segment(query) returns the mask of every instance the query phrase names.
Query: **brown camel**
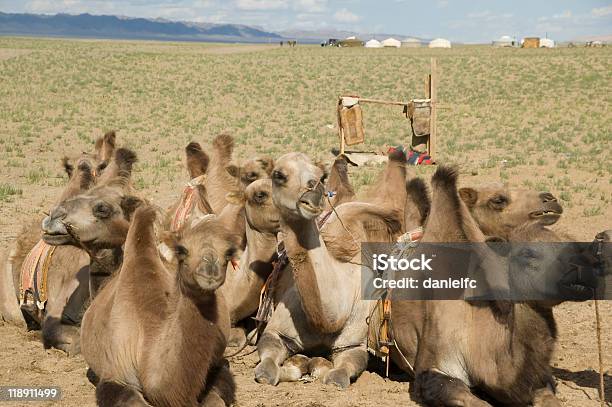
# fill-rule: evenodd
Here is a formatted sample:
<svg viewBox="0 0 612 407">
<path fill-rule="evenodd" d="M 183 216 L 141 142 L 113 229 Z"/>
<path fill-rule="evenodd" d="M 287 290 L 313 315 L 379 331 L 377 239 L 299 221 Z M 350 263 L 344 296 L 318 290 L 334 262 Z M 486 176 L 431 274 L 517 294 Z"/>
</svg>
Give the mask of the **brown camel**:
<svg viewBox="0 0 612 407">
<path fill-rule="evenodd" d="M 291 153 L 283 156 L 276 162 L 272 176 L 272 194 L 273 200 L 280 213 L 280 229 L 290 263 L 282 272 L 279 278 L 275 295 L 275 308 L 257 347 L 261 362 L 255 368 L 255 377 L 258 382 L 275 385 L 281 380 L 291 380 L 286 377 L 288 372 L 280 366 L 288 357 L 300 352 L 308 353 L 316 349 L 329 352 L 334 366 L 323 375 L 323 382 L 345 388 L 366 368 L 367 352 L 365 348 L 367 328 L 366 319 L 370 309 L 370 302 L 360 300 L 360 265 L 338 260 L 329 253 L 317 225 L 317 218 L 324 209 L 324 170 L 313 164 L 306 155 L 298 153 Z M 343 207 L 361 206 L 360 214 L 367 213 L 364 218 L 386 220 L 388 228 L 397 233 L 400 221 L 396 211 L 365 203 L 347 203 L 335 209 L 343 217 Z M 295 370 L 293 364 L 287 367 Z"/>
<path fill-rule="evenodd" d="M 509 405 L 559 406 L 552 391 L 553 382 L 550 365 L 556 334 L 552 306 L 560 302 L 531 301 L 512 303 L 505 309 L 490 301 L 393 301 L 391 311 L 392 329 L 399 351 L 391 351 L 392 361 L 415 376 L 414 388 L 416 397 L 427 405 L 444 406 L 492 406 L 478 397 L 472 392 L 479 391 L 498 404 Z M 484 238 L 457 191 L 457 176 L 454 170 L 443 167 L 437 171 L 432 180 L 433 194 L 431 213 L 426 224 L 423 242 L 484 242 Z M 537 222 L 517 227 L 510 235 L 511 239 L 522 241 L 558 240 L 555 234 Z M 535 273 L 562 276 L 566 266 L 544 259 L 534 268 Z M 571 298 L 584 301 L 584 292 L 577 288 Z M 510 268 L 510 275 L 526 273 L 521 265 L 515 274 Z M 498 256 L 493 252 L 488 250 L 487 256 Z M 545 257 L 547 253 L 538 253 Z"/>
<path fill-rule="evenodd" d="M 35 256 L 29 252 L 40 246 L 40 221 L 35 221 L 24 227 L 15 242 L 10 245 L 7 255 L 2 262 L 4 272 L 3 279 L 9 284 L 2 284 L 2 291 L 0 295 L 0 317 L 12 323 L 23 325 L 25 316 L 31 329 L 42 327 L 42 338 L 45 348 L 54 347 L 63 350 L 70 354 L 78 353 L 79 349 L 78 336 L 78 326 L 89 296 L 88 287 L 88 255 L 76 247 L 63 247 L 47 251 L 52 254 L 38 259 L 40 273 L 45 266 L 47 273 L 45 291 L 47 299 L 43 309 L 30 302 L 25 303 L 20 311 L 18 304 L 22 266 L 27 258 Z M 64 158 L 62 164 L 69 178 L 69 182 L 60 197 L 60 201 L 68 198 L 90 188 L 107 169 L 115 148 L 116 134 L 111 131 L 96 140 L 94 154 L 83 153 L 79 159 L 75 161 Z"/>
<path fill-rule="evenodd" d="M 548 192 L 538 192 L 526 189 L 514 188 L 502 183 L 492 183 L 477 187 L 466 187 L 459 189 L 459 195 L 465 203 L 476 221 L 486 235 L 508 238 L 513 229 L 531 220 L 536 221 L 543 225 L 548 226 L 557 222 L 563 211 L 555 196 Z"/>
<path fill-rule="evenodd" d="M 329 173 L 329 178 L 326 183 L 327 190 L 333 194 L 328 203 L 326 199 L 326 212 L 331 210 L 331 206 L 335 207 L 347 202 L 353 201 L 356 195 L 352 185 L 351 185 L 348 174 L 348 165 L 357 166 L 346 155 L 342 154 L 336 157 Z"/>
<path fill-rule="evenodd" d="M 111 276 L 94 298 L 83 319 L 81 338 L 83 354 L 98 380 L 97 395 L 99 405 L 165 405 L 174 406 L 193 405 L 204 399 L 204 405 L 224 405 L 233 401 L 233 383 L 230 374 L 219 355 L 223 353 L 229 329 L 229 318 L 223 297 L 214 292 L 225 280 L 225 268 L 235 249 L 232 236 L 215 218 L 205 220 L 173 240 L 174 269 L 168 269 L 158 256 L 153 228 L 156 214 L 152 208 L 130 193 L 127 173 L 122 177 L 107 182 L 58 205 L 44 221 L 44 239 L 50 243 L 76 245 L 85 248 L 90 255 L 90 268 L 100 275 Z M 159 359 L 153 356 L 159 352 L 177 357 L 163 358 L 164 368 L 155 366 Z M 118 350 L 133 349 L 132 345 L 136 346 L 133 357 L 124 358 Z M 163 371 L 169 374 L 161 377 L 146 373 Z M 151 353 L 137 348 L 141 343 Z M 124 318 L 112 318 L 118 313 L 124 314 Z M 139 332 L 147 333 L 146 337 L 139 336 Z M 135 361 L 126 366 L 128 359 Z M 188 338 L 182 342 L 176 338 Z M 105 345 L 109 349 L 100 352 Z"/>
</svg>

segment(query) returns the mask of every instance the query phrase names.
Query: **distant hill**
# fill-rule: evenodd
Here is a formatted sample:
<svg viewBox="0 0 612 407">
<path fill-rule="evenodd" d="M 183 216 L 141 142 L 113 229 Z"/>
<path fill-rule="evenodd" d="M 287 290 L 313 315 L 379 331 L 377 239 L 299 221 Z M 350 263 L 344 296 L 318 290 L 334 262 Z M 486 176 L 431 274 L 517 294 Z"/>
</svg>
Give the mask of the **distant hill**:
<svg viewBox="0 0 612 407">
<path fill-rule="evenodd" d="M 217 24 L 169 21 L 160 19 L 133 18 L 104 15 L 81 14 L 77 15 L 65 14 L 48 15 L 30 14 L 10 14 L 0 12 L 0 35 L 22 35 L 103 38 L 172 40 L 195 41 L 248 42 L 260 42 L 277 41 L 283 38 L 278 34 L 249 26 L 233 24 Z"/>
</svg>

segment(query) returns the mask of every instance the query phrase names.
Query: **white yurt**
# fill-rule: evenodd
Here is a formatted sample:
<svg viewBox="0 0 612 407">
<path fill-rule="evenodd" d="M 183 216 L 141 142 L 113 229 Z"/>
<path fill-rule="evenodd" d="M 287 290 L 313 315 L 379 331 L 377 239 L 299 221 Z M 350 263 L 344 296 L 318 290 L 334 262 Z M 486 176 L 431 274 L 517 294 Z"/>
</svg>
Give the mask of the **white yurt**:
<svg viewBox="0 0 612 407">
<path fill-rule="evenodd" d="M 516 39 L 506 35 L 504 35 L 498 39 L 494 41 L 493 40 L 493 45 L 499 47 L 512 47 L 516 45 L 517 45 L 517 43 Z"/>
<path fill-rule="evenodd" d="M 441 38 L 439 38 L 432 40 L 429 44 L 429 48 L 451 48 L 451 44 L 449 40 Z"/>
<path fill-rule="evenodd" d="M 413 38 L 407 38 L 402 41 L 402 47 L 409 48 L 416 48 L 421 47 L 421 42 L 419 39 Z"/>
<path fill-rule="evenodd" d="M 383 47 L 392 47 L 399 48 L 401 47 L 401 43 L 399 40 L 392 38 L 388 38 L 383 41 L 382 42 Z"/>
<path fill-rule="evenodd" d="M 382 48 L 383 46 L 380 42 L 375 39 L 370 39 L 372 40 L 367 41 L 365 45 L 366 48 Z"/>
<path fill-rule="evenodd" d="M 541 38 L 540 41 L 539 47 L 542 48 L 554 48 L 555 46 L 555 44 L 553 40 L 548 38 Z"/>
</svg>

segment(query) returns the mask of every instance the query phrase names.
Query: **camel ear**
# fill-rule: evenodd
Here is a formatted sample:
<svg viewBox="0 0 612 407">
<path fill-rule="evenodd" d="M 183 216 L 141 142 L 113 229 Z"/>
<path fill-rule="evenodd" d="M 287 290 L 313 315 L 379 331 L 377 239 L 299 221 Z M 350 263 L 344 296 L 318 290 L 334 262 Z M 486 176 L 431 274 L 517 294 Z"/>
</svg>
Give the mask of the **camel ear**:
<svg viewBox="0 0 612 407">
<path fill-rule="evenodd" d="M 460 197 L 469 208 L 471 208 L 476 204 L 478 197 L 478 193 L 475 189 L 471 188 L 461 188 L 458 192 Z"/>
<path fill-rule="evenodd" d="M 324 181 L 328 178 L 329 174 L 329 172 L 328 168 L 323 162 L 319 161 L 318 161 L 314 164 L 318 167 L 323 171 L 323 176 L 322 174 L 321 180 Z"/>
<path fill-rule="evenodd" d="M 136 209 L 143 203 L 143 200 L 135 196 L 129 195 L 122 197 L 120 205 L 126 219 L 130 220 L 131 216 Z"/>
<path fill-rule="evenodd" d="M 240 173 L 240 169 L 238 166 L 234 165 L 230 165 L 226 167 L 225 168 L 229 175 L 230 175 L 235 178 L 238 178 Z"/>
<path fill-rule="evenodd" d="M 191 142 L 186 146 L 185 150 L 187 161 L 187 168 L 191 178 L 193 179 L 206 173 L 209 163 L 209 158 L 207 154 L 203 151 L 200 144 L 196 142 Z"/>
<path fill-rule="evenodd" d="M 70 162 L 68 157 L 64 157 L 62 160 L 62 165 L 64 169 L 64 170 L 68 176 L 68 178 L 71 178 L 73 174 L 74 170 L 74 167 Z"/>
<path fill-rule="evenodd" d="M 226 194 L 225 198 L 228 203 L 236 205 L 241 205 L 245 203 L 246 198 L 243 192 L 237 191 L 233 191 L 235 192 L 230 192 Z"/>
<path fill-rule="evenodd" d="M 274 166 L 274 162 L 272 158 L 265 156 L 267 157 L 262 157 L 257 160 L 261 166 L 262 169 L 269 175 L 270 175 L 272 171 Z"/>
</svg>

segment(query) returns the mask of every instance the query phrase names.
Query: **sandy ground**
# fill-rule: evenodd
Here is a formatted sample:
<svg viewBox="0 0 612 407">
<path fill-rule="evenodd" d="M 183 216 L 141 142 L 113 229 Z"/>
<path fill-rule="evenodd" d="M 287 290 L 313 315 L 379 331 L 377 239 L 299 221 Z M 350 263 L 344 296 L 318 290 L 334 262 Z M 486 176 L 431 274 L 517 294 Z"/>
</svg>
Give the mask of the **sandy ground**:
<svg viewBox="0 0 612 407">
<path fill-rule="evenodd" d="M 409 398 L 407 378 L 396 371 L 389 380 L 384 378 L 382 365 L 372 361 L 368 370 L 347 390 L 343 391 L 317 383 L 283 383 L 275 387 L 257 384 L 253 378 L 253 369 L 257 362 L 256 352 L 241 358 L 232 359 L 232 368 L 237 384 L 237 407 L 273 407 L 277 406 L 322 407 L 411 406 L 418 405 Z M 57 386 L 62 387 L 63 395 L 62 401 L 42 403 L 10 403 L 11 406 L 51 405 L 76 407 L 95 405 L 94 387 L 89 383 L 85 375 L 88 367 L 80 356 L 70 357 L 59 351 L 43 349 L 36 332 L 27 333 L 13 326 L 0 326 L 0 385 Z M 564 304 L 555 310 L 559 326 L 560 337 L 553 365 L 557 383 L 559 397 L 564 406 L 596 407 L 600 405 L 597 397 L 598 377 L 597 347 L 594 326 L 594 308 L 592 303 Z M 609 363 L 612 359 L 612 327 L 609 318 L 605 318 L 602 332 L 604 344 L 604 359 Z M 605 379 L 607 400 L 612 400 L 612 372 L 608 365 Z M 612 315 L 612 302 L 601 302 L 601 315 Z"/>
</svg>

